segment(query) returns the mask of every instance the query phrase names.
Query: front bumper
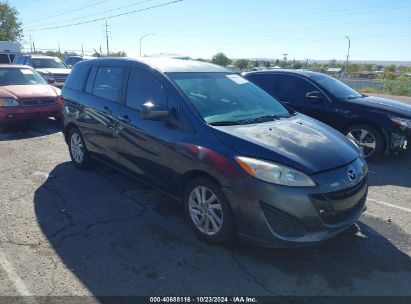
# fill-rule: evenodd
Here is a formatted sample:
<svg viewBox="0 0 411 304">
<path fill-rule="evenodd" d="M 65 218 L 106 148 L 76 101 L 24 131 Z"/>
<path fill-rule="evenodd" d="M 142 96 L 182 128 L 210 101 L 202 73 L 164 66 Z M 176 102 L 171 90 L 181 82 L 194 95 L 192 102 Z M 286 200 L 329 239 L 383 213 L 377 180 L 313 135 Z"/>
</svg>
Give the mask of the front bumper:
<svg viewBox="0 0 411 304">
<path fill-rule="evenodd" d="M 360 216 L 365 206 L 368 186 L 367 179 L 367 167 L 365 161 L 358 159 L 352 163 L 339 169 L 313 175 L 312 178 L 318 183 L 317 187 L 290 187 L 271 184 L 250 177 L 245 181 L 232 187 L 223 189 L 232 206 L 237 225 L 239 237 L 252 243 L 267 247 L 287 247 L 311 245 L 325 240 L 337 234 L 350 227 Z M 355 168 L 356 172 L 359 172 L 357 182 L 353 183 L 349 182 L 347 175 L 348 168 Z"/>
<path fill-rule="evenodd" d="M 38 119 L 50 117 L 61 117 L 61 106 L 57 103 L 52 105 L 40 106 L 34 106 L 26 107 L 22 106 L 12 107 L 0 107 L 0 122 L 4 123 L 6 122 L 10 122 L 22 120 L 34 119 Z"/>
</svg>

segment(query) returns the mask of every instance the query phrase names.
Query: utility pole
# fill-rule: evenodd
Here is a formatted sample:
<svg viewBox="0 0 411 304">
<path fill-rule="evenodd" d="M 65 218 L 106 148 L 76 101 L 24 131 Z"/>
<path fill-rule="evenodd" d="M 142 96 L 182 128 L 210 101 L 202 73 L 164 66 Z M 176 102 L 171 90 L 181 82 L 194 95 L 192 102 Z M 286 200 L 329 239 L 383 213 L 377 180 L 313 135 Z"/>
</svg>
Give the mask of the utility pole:
<svg viewBox="0 0 411 304">
<path fill-rule="evenodd" d="M 289 54 L 285 53 L 283 54 L 284 58 L 283 57 L 284 61 L 284 68 L 286 68 L 287 56 Z"/>
<path fill-rule="evenodd" d="M 306 58 L 305 59 L 306 63 L 305 61 L 305 67 L 308 68 L 308 60 L 310 59 Z"/>
<path fill-rule="evenodd" d="M 100 43 L 100 56 L 102 56 L 102 48 Z"/>
<path fill-rule="evenodd" d="M 84 52 L 83 43 L 81 49 L 82 53 L 82 56 L 84 56 Z"/>
<path fill-rule="evenodd" d="M 34 41 L 32 42 L 33 52 L 35 53 L 36 52 L 35 45 Z"/>
<path fill-rule="evenodd" d="M 29 35 L 30 45 L 30 51 L 32 54 L 33 50 L 33 47 L 31 34 Z"/>
<path fill-rule="evenodd" d="M 60 43 L 58 43 L 58 50 L 60 56 L 61 54 L 61 52 Z"/>
<path fill-rule="evenodd" d="M 346 61 L 346 69 L 345 73 L 348 78 L 348 71 L 349 73 L 348 68 L 349 63 L 350 49 L 350 38 L 347 34 L 347 36 L 344 37 L 347 38 L 348 42 L 347 58 Z"/>
<path fill-rule="evenodd" d="M 110 53 L 109 50 L 109 40 L 108 31 L 109 33 L 108 28 L 109 27 L 106 19 L 105 25 L 105 29 L 106 45 L 107 51 L 107 55 L 108 57 Z"/>
</svg>

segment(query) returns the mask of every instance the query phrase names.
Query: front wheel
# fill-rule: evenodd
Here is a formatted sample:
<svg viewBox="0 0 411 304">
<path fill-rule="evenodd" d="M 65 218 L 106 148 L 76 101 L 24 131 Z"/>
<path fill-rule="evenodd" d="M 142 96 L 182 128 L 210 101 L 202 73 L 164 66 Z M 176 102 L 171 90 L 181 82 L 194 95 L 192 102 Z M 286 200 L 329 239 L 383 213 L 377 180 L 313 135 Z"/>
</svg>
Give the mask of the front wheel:
<svg viewBox="0 0 411 304">
<path fill-rule="evenodd" d="M 185 190 L 184 201 L 185 212 L 190 224 L 198 236 L 204 240 L 216 244 L 221 244 L 230 242 L 233 238 L 235 229 L 235 224 L 231 209 L 227 200 L 217 184 L 211 180 L 206 178 L 198 178 L 190 183 Z"/>
<path fill-rule="evenodd" d="M 69 150 L 71 159 L 77 168 L 87 168 L 89 167 L 91 162 L 89 154 L 85 146 L 83 138 L 79 130 L 78 129 L 74 127 L 70 129 L 68 139 Z"/>
<path fill-rule="evenodd" d="M 380 131 L 370 126 L 362 124 L 354 125 L 347 129 L 346 133 L 346 137 L 354 141 L 362 150 L 365 158 L 368 160 L 374 159 L 380 157 L 384 152 L 385 147 L 385 143 L 384 138 Z"/>
</svg>

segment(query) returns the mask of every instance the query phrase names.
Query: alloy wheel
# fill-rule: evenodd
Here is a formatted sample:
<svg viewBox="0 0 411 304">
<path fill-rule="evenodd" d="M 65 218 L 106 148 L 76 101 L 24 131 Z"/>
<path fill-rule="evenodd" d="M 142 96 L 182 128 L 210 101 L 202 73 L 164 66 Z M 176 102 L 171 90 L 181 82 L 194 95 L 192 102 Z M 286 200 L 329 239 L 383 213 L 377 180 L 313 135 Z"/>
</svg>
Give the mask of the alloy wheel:
<svg viewBox="0 0 411 304">
<path fill-rule="evenodd" d="M 83 146 L 82 140 L 79 134 L 75 132 L 71 136 L 70 143 L 70 147 L 72 155 L 74 159 L 77 163 L 81 163 L 83 161 L 84 155 L 84 144 Z"/>
<path fill-rule="evenodd" d="M 371 156 L 375 151 L 377 145 L 375 136 L 370 132 L 368 130 L 362 129 L 354 129 L 349 132 L 348 132 L 346 136 L 350 139 L 354 141 L 362 150 L 365 158 L 367 158 Z"/>
<path fill-rule="evenodd" d="M 189 196 L 189 212 L 191 219 L 198 230 L 207 235 L 211 236 L 215 235 L 219 232 L 223 225 L 223 210 L 220 202 L 217 196 L 213 191 L 206 187 L 202 186 L 196 186 L 191 192 Z"/>
</svg>

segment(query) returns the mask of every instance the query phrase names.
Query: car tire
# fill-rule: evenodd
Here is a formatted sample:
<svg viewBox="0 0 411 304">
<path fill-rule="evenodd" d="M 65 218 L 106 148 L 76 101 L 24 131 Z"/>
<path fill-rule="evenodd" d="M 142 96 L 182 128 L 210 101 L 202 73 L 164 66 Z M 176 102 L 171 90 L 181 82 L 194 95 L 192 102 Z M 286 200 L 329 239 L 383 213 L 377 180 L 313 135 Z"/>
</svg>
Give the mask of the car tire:
<svg viewBox="0 0 411 304">
<path fill-rule="evenodd" d="M 235 233 L 235 222 L 231 208 L 225 196 L 218 185 L 210 179 L 206 178 L 198 178 L 189 183 L 186 188 L 183 200 L 185 212 L 187 218 L 191 226 L 195 232 L 201 239 L 214 244 L 225 244 L 229 243 L 233 240 Z"/>
<path fill-rule="evenodd" d="M 89 153 L 86 148 L 83 138 L 80 131 L 76 127 L 72 127 L 68 133 L 68 143 L 70 156 L 72 161 L 76 167 L 82 169 L 89 168 L 91 164 L 91 159 Z"/>
<path fill-rule="evenodd" d="M 377 129 L 371 126 L 364 124 L 351 125 L 346 131 L 345 135 L 350 139 L 356 142 L 359 147 L 363 150 L 364 156 L 367 160 L 377 159 L 382 156 L 385 150 L 385 141 L 383 136 L 381 132 Z"/>
</svg>

